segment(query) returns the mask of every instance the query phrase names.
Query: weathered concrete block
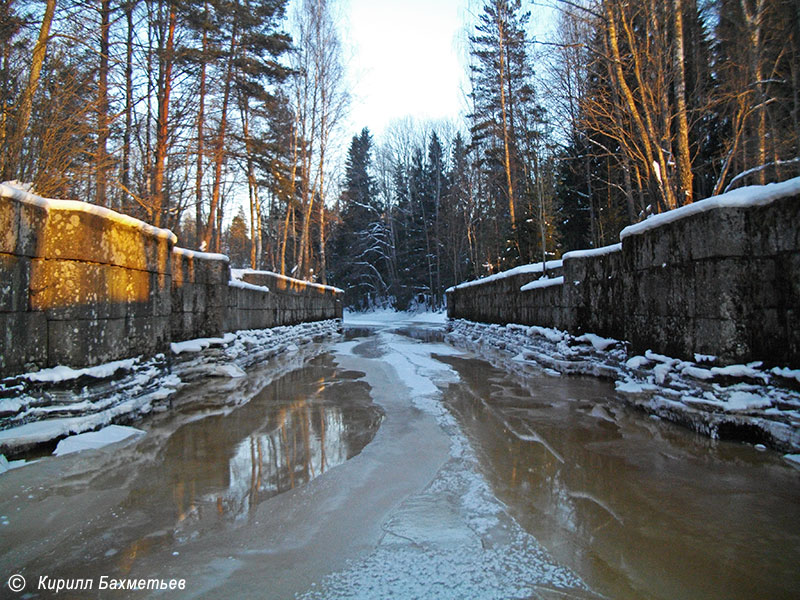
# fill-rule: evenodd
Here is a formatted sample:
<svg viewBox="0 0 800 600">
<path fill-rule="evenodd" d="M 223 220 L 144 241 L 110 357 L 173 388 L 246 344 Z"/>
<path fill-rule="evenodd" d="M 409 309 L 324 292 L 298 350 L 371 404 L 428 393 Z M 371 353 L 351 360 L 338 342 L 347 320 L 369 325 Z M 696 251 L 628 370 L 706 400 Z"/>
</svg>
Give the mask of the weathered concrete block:
<svg viewBox="0 0 800 600">
<path fill-rule="evenodd" d="M 674 254 L 673 262 L 728 257 L 746 257 L 750 252 L 748 239 L 745 234 L 746 226 L 746 211 L 739 208 L 720 208 L 679 220 L 672 224 L 671 231 L 674 238 L 672 243 L 678 251 Z"/>
<path fill-rule="evenodd" d="M 29 370 L 35 367 L 41 367 L 47 365 L 48 341 L 48 331 L 46 318 L 43 313 L 23 312 L 1 312 L 0 317 L 0 376 L 6 376 Z"/>
<path fill-rule="evenodd" d="M 128 317 L 125 321 L 125 333 L 129 347 L 125 352 L 128 357 L 142 354 L 146 356 L 165 351 L 168 347 L 170 340 L 170 318 L 166 316 Z"/>
<path fill-rule="evenodd" d="M 171 273 L 171 251 L 175 238 L 171 232 L 154 228 L 134 219 L 97 207 L 73 202 L 74 208 L 49 208 L 47 220 L 35 234 L 39 241 L 39 256 L 50 259 L 71 259 L 120 266 L 136 270 L 163 273 Z"/>
<path fill-rule="evenodd" d="M 48 319 L 64 320 L 75 319 L 82 320 L 120 318 L 125 317 L 128 300 L 146 302 L 149 297 L 149 280 L 147 273 L 141 272 L 143 278 L 128 297 L 129 282 L 127 270 L 117 269 L 109 265 L 68 260 L 56 260 L 34 259 L 32 263 L 30 291 L 30 310 L 45 312 Z"/>
<path fill-rule="evenodd" d="M 152 355 L 166 350 L 170 337 L 170 318 L 149 316 L 145 317 L 129 317 L 124 318 L 104 319 L 74 319 L 67 321 L 49 321 L 47 325 L 49 342 L 48 351 L 48 366 L 64 365 L 75 366 L 89 366 L 139 355 Z"/>
<path fill-rule="evenodd" d="M 49 344 L 47 366 L 66 365 L 76 367 L 91 366 L 138 354 L 135 350 L 128 354 L 129 342 L 126 335 L 125 318 L 103 319 L 74 319 L 68 320 L 51 320 L 47 322 Z"/>
<path fill-rule="evenodd" d="M 0 253 L 11 254 L 18 254 L 17 249 L 17 244 L 19 232 L 19 203 L 7 197 L 0 195 Z"/>
<path fill-rule="evenodd" d="M 768 206 L 753 207 L 746 212 L 745 236 L 749 243 L 749 248 L 751 256 L 769 256 L 785 252 L 797 252 L 800 247 L 800 229 L 797 225 L 800 220 L 800 197 L 795 196 L 777 199 Z"/>
<path fill-rule="evenodd" d="M 749 336 L 745 325 L 728 319 L 695 318 L 694 323 L 694 331 L 690 352 L 713 355 L 717 356 L 720 362 L 724 364 L 731 364 L 746 361 L 750 351 Z M 692 358 L 691 353 L 679 356 L 683 358 Z"/>
<path fill-rule="evenodd" d="M 24 312 L 29 310 L 29 291 L 31 272 L 31 262 L 29 258 L 10 254 L 0 253 L 0 312 Z"/>
</svg>

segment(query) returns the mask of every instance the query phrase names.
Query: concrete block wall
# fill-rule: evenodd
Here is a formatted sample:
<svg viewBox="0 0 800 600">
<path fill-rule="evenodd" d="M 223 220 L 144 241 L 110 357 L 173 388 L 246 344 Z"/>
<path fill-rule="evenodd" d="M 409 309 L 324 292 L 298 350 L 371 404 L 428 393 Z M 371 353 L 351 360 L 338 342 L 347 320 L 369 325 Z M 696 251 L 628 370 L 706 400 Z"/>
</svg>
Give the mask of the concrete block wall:
<svg viewBox="0 0 800 600">
<path fill-rule="evenodd" d="M 663 348 L 674 356 L 689 357 L 694 353 L 719 355 L 729 362 L 763 360 L 770 364 L 800 366 L 800 248 L 800 193 L 791 193 L 762 204 L 735 206 L 721 206 L 652 228 L 625 230 L 622 236 L 625 286 L 630 289 L 626 311 L 631 318 L 625 334 L 637 351 L 651 347 Z"/>
<path fill-rule="evenodd" d="M 14 373 L 38 366 L 97 364 L 120 358 L 120 340 L 139 354 L 154 354 L 165 349 L 170 341 L 171 285 L 170 253 L 176 237 L 170 232 L 153 227 L 103 208 L 79 202 L 46 200 L 2 184 L 0 188 L 0 269 L 0 374 Z"/>
<path fill-rule="evenodd" d="M 325 286 L 284 276 L 268 271 L 245 270 L 240 273 L 241 280 L 249 284 L 268 288 L 277 297 L 276 316 L 275 325 L 284 325 L 290 322 L 305 322 L 336 318 L 341 319 L 343 314 L 343 291 L 330 286 Z"/>
<path fill-rule="evenodd" d="M 651 222 L 634 225 L 621 232 L 621 244 L 593 250 L 568 253 L 563 256 L 563 282 L 521 291 L 513 278 L 495 280 L 447 291 L 449 317 L 499 323 L 517 323 L 559 328 L 577 334 L 588 332 L 629 341 L 635 353 L 650 349 L 670 356 L 691 359 L 695 353 L 716 355 L 723 364 L 760 360 L 772 365 L 800 368 L 800 247 L 800 178 L 783 183 L 746 188 L 668 213 Z"/>
<path fill-rule="evenodd" d="M 561 304 L 561 299 L 548 298 L 553 294 L 545 292 L 526 294 L 520 294 L 520 288 L 542 277 L 542 270 L 530 269 L 520 273 L 502 277 L 488 278 L 488 282 L 475 285 L 458 286 L 447 291 L 448 315 L 464 315 L 452 318 L 467 318 L 471 320 L 492 323 L 527 323 L 535 321 L 546 321 L 548 317 L 543 314 L 555 304 Z M 561 265 L 556 266 L 551 264 L 548 268 L 548 277 L 559 277 L 562 273 Z"/>
<path fill-rule="evenodd" d="M 277 284 L 272 292 L 234 287 L 227 256 L 195 252 L 175 247 L 176 237 L 170 232 L 103 208 L 81 202 L 44 199 L 11 186 L 0 183 L 0 377 L 57 365 L 84 367 L 138 355 L 153 355 L 167 350 L 171 341 L 217 336 L 240 328 L 261 328 L 327 318 L 341 318 L 341 292 L 331 289 L 303 288 L 303 282 L 286 278 L 284 293 Z"/>
<path fill-rule="evenodd" d="M 560 327 L 576 334 L 589 332 L 618 339 L 625 339 L 626 315 L 626 298 L 632 291 L 624 286 L 627 280 L 622 277 L 623 270 L 622 249 L 620 243 L 612 246 L 591 250 L 566 253 L 563 258 L 564 280 L 564 305 L 566 306 L 565 327 Z"/>
<path fill-rule="evenodd" d="M 180 341 L 197 338 L 218 336 L 225 331 L 225 320 L 228 307 L 228 284 L 230 280 L 229 258 L 225 255 L 196 252 L 191 250 L 175 247 L 172 253 L 172 300 L 171 329 L 172 341 Z"/>
</svg>

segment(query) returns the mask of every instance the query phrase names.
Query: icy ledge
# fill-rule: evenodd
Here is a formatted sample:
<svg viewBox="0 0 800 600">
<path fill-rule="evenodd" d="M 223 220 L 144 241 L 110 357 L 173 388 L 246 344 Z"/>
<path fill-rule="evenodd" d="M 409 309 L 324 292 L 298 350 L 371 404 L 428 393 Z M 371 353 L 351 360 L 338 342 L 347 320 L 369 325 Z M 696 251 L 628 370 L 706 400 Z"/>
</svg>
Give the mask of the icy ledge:
<svg viewBox="0 0 800 600">
<path fill-rule="evenodd" d="M 504 356 L 504 367 L 523 372 L 533 367 L 555 376 L 573 374 L 598 376 L 614 381 L 617 394 L 621 400 L 650 414 L 685 426 L 716 439 L 730 439 L 768 446 L 782 452 L 797 454 L 800 450 L 800 371 L 783 368 L 763 369 L 761 363 L 715 367 L 713 356 L 695 355 L 695 361 L 684 361 L 647 351 L 643 356 L 629 356 L 626 343 L 592 334 L 573 336 L 563 331 L 535 326 L 485 324 L 456 319 L 447 324 L 447 341 L 459 347 L 482 351 L 497 351 Z"/>
<path fill-rule="evenodd" d="M 169 409 L 173 395 L 184 386 L 211 377 L 231 379 L 246 376 L 245 370 L 279 355 L 296 353 L 300 346 L 337 335 L 341 328 L 341 320 L 328 320 L 259 330 L 243 330 L 216 338 L 206 338 L 173 344 L 168 355 L 160 354 L 151 358 L 137 357 L 84 369 L 74 369 L 62 366 L 0 380 L 0 455 L 13 456 L 42 444 L 54 442 L 73 435 L 100 430 L 112 424 L 129 424 L 150 413 Z"/>
</svg>

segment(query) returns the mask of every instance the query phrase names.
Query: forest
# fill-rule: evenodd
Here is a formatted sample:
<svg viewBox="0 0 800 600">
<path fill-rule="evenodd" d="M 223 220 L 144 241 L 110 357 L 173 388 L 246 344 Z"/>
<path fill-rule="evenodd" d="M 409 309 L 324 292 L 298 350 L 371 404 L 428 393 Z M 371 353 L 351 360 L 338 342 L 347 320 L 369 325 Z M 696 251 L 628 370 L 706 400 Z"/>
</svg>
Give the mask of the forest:
<svg viewBox="0 0 800 600">
<path fill-rule="evenodd" d="M 351 97 L 335 0 L 38 0 L 0 0 L 0 181 L 16 181 L 43 196 L 84 200 L 175 231 L 183 247 L 229 254 L 232 266 L 264 269 L 345 288 L 349 307 L 440 308 L 447 287 L 522 264 L 559 258 L 566 251 L 615 243 L 622 228 L 650 216 L 742 186 L 783 180 L 800 174 L 800 2 L 787 0 L 551 0 L 558 20 L 548 40 L 534 38 L 530 25 L 540 7 L 520 0 L 485 0 L 464 32 L 469 86 L 464 114 L 450 122 L 399 121 L 377 140 L 366 125 L 349 140 L 343 130 Z"/>
</svg>

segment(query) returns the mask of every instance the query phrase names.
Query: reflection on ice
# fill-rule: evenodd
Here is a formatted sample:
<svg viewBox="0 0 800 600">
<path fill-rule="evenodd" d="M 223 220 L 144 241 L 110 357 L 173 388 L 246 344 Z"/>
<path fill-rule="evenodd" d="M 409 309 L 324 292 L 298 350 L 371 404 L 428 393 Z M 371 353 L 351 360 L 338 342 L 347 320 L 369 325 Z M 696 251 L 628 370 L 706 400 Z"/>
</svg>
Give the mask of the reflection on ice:
<svg viewBox="0 0 800 600">
<path fill-rule="evenodd" d="M 498 497 L 509 505 L 515 518 L 561 562 L 574 569 L 592 589 L 612 598 L 794 598 L 800 582 L 797 564 L 800 535 L 798 528 L 800 487 L 796 473 L 778 457 L 743 444 L 715 442 L 671 424 L 653 420 L 614 401 L 612 385 L 582 376 L 555 378 L 537 373 L 511 375 L 479 360 L 443 356 L 444 361 L 459 372 L 461 381 L 447 389 L 445 401 L 481 455 L 484 470 Z"/>
<path fill-rule="evenodd" d="M 148 434 L 122 447 L 81 452 L 43 461 L 18 473 L 4 473 L 0 494 L 0 514 L 12 517 L 2 522 L 4 548 L 0 553 L 0 570 L 72 578 L 145 574 L 143 566 L 173 555 L 183 561 L 184 544 L 242 528 L 266 499 L 304 484 L 359 453 L 374 438 L 384 412 L 371 401 L 369 386 L 358 372 L 341 370 L 330 354 L 321 354 L 304 364 L 267 365 L 253 370 L 246 378 L 184 389 L 175 398 L 173 409 L 136 424 Z"/>
<path fill-rule="evenodd" d="M 178 521 L 204 519 L 209 510 L 226 519 L 241 519 L 265 499 L 303 484 L 357 454 L 372 438 L 380 423 L 381 411 L 371 403 L 367 384 L 352 379 L 359 374 L 337 373 L 329 358 L 315 359 L 308 367 L 289 374 L 273 382 L 248 402 L 230 414 L 212 416 L 186 424 L 171 435 L 164 452 L 164 468 L 170 472 Z"/>
<path fill-rule="evenodd" d="M 360 449 L 348 435 L 348 425 L 339 406 L 320 404 L 304 399 L 278 410 L 271 420 L 275 426 L 269 432 L 250 435 L 235 446 L 234 453 L 229 462 L 229 483 L 227 491 L 220 496 L 218 501 L 225 513 L 241 516 L 263 499 L 295 487 L 312 479 L 328 469 L 344 462 Z"/>
</svg>

